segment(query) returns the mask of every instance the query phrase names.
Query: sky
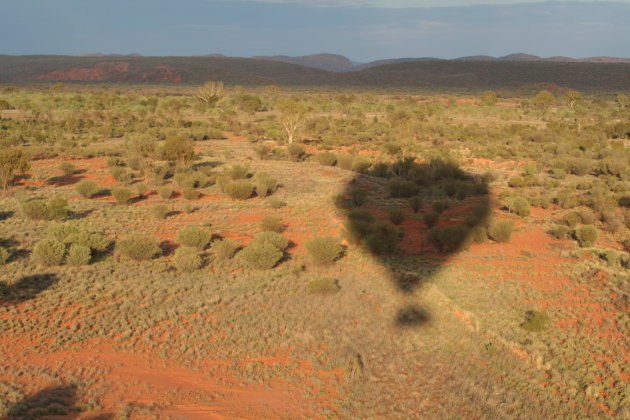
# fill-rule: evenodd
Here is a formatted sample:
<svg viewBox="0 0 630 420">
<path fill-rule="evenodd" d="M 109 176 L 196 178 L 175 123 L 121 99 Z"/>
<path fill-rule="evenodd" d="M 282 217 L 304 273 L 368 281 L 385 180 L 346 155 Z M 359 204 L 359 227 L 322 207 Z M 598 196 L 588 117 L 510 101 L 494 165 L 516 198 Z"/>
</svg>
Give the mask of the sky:
<svg viewBox="0 0 630 420">
<path fill-rule="evenodd" d="M 562 55 L 580 58 L 594 56 L 630 57 L 630 0 L 613 2 L 589 1 L 542 2 L 530 0 L 249 0 L 7 0 L 0 13 L 0 54 L 23 55 L 27 54 L 138 53 L 145 55 L 201 55 L 218 53 L 230 56 L 281 55 L 295 56 L 322 53 L 342 54 L 357 62 L 403 57 L 424 57 L 453 58 L 475 55 L 501 56 L 513 53 L 527 53 L 545 57 Z"/>
</svg>

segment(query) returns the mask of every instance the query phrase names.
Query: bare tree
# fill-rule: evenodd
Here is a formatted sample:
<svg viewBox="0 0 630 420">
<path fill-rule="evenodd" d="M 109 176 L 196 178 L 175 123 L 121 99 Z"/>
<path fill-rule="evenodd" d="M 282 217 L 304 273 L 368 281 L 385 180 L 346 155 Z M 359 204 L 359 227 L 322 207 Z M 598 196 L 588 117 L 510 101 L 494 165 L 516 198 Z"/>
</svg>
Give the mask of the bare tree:
<svg viewBox="0 0 630 420">
<path fill-rule="evenodd" d="M 204 102 L 209 106 L 215 106 L 218 101 L 222 98 L 224 91 L 224 86 L 223 82 L 208 81 L 204 85 L 199 88 L 196 93 L 196 97 L 203 102 Z"/>
<path fill-rule="evenodd" d="M 574 90 L 570 90 L 564 94 L 562 98 L 566 104 L 569 108 L 573 108 L 582 98 L 582 94 L 579 92 Z"/>
<path fill-rule="evenodd" d="M 291 99 L 287 99 L 279 102 L 277 107 L 281 113 L 280 118 L 280 122 L 287 136 L 287 140 L 288 144 L 292 144 L 296 133 L 301 127 L 304 122 L 308 109 L 304 104 Z"/>
</svg>

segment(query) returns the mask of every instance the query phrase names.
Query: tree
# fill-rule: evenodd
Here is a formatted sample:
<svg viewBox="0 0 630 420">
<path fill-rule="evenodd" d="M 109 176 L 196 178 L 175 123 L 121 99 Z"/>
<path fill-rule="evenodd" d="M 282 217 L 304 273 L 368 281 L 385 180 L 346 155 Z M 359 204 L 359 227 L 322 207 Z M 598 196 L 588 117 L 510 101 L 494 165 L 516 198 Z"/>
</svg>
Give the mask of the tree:
<svg viewBox="0 0 630 420">
<path fill-rule="evenodd" d="M 565 103 L 569 108 L 573 108 L 582 98 L 582 94 L 579 92 L 574 90 L 570 90 L 563 95 L 562 98 Z"/>
<path fill-rule="evenodd" d="M 200 100 L 205 103 L 209 106 L 214 107 L 217 103 L 222 97 L 224 92 L 224 86 L 223 82 L 207 81 L 203 86 L 199 87 L 196 93 L 196 97 Z"/>
<path fill-rule="evenodd" d="M 496 104 L 497 102 L 497 97 L 495 92 L 494 91 L 488 90 L 489 91 L 484 91 L 480 98 L 481 104 L 487 106 L 492 106 Z"/>
<path fill-rule="evenodd" d="M 548 110 L 555 100 L 555 96 L 547 90 L 540 90 L 532 100 L 532 102 L 535 106 L 544 111 Z"/>
<path fill-rule="evenodd" d="M 304 122 L 308 109 L 304 104 L 291 99 L 283 100 L 278 103 L 277 107 L 281 113 L 280 118 L 280 122 L 287 136 L 287 140 L 288 144 L 292 144 L 296 133 L 300 129 Z"/>
<path fill-rule="evenodd" d="M 626 108 L 626 107 L 630 107 L 630 98 L 624 94 L 620 94 L 616 96 L 615 100 L 619 106 L 622 110 Z"/>
<path fill-rule="evenodd" d="M 0 150 L 0 184 L 5 194 L 7 190 L 16 174 L 26 172 L 30 166 L 27 157 L 20 149 L 14 148 L 9 148 L 11 149 Z"/>
</svg>

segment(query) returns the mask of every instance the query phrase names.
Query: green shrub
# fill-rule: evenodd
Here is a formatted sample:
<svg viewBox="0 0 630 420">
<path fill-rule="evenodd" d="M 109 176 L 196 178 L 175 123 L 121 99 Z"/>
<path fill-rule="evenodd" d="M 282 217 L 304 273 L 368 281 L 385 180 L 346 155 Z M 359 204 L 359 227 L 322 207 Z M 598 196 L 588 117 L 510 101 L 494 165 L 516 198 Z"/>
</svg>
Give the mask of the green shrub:
<svg viewBox="0 0 630 420">
<path fill-rule="evenodd" d="M 239 246 L 235 241 L 227 239 L 222 239 L 212 243 L 211 249 L 214 254 L 217 261 L 223 261 L 228 260 L 232 258 L 236 252 Z"/>
<path fill-rule="evenodd" d="M 238 180 L 229 183 L 225 187 L 225 192 L 231 199 L 245 200 L 251 197 L 254 190 L 252 183 L 246 180 Z"/>
<path fill-rule="evenodd" d="M 175 266 L 179 271 L 191 272 L 196 270 L 200 268 L 202 264 L 202 260 L 197 249 L 198 248 L 184 246 L 177 249 L 174 254 L 173 259 Z"/>
<path fill-rule="evenodd" d="M 196 227 L 185 227 L 178 231 L 176 238 L 177 242 L 184 246 L 189 247 L 193 247 L 200 251 L 204 250 L 210 242 L 212 238 L 212 234 L 204 229 Z"/>
<path fill-rule="evenodd" d="M 276 197 L 272 197 L 266 200 L 266 201 L 270 207 L 274 209 L 278 209 L 283 207 L 287 205 L 286 204 L 285 202 L 279 198 Z"/>
<path fill-rule="evenodd" d="M 274 193 L 278 187 L 278 183 L 276 179 L 265 173 L 260 172 L 255 175 L 256 187 L 256 192 L 258 196 L 263 198 Z"/>
<path fill-rule="evenodd" d="M 591 225 L 585 225 L 579 227 L 574 231 L 574 235 L 580 246 L 581 247 L 589 247 L 593 245 L 599 236 L 599 232 L 595 226 Z"/>
<path fill-rule="evenodd" d="M 80 266 L 89 264 L 91 257 L 91 250 L 89 247 L 76 243 L 72 243 L 69 248 L 66 257 L 66 264 L 74 266 Z"/>
<path fill-rule="evenodd" d="M 330 152 L 325 152 L 317 155 L 317 160 L 321 165 L 328 166 L 333 166 L 337 162 L 337 158 L 335 154 Z"/>
<path fill-rule="evenodd" d="M 259 159 L 263 160 L 268 158 L 271 151 L 270 147 L 266 145 L 259 144 L 254 147 L 254 150 Z"/>
<path fill-rule="evenodd" d="M 284 227 L 282 222 L 279 218 L 268 216 L 261 221 L 260 226 L 262 231 L 268 231 L 275 232 L 279 233 L 283 231 Z"/>
<path fill-rule="evenodd" d="M 351 170 L 355 172 L 363 174 L 367 173 L 371 165 L 372 164 L 368 161 L 362 158 L 357 158 L 353 160 Z"/>
<path fill-rule="evenodd" d="M 399 208 L 392 208 L 388 210 L 388 215 L 389 219 L 392 223 L 396 225 L 400 225 L 405 219 L 406 218 L 406 214 L 404 210 Z"/>
<path fill-rule="evenodd" d="M 549 323 L 550 319 L 548 315 L 545 311 L 537 311 L 531 310 L 526 312 L 526 320 L 521 325 L 521 327 L 528 331 L 533 332 L 541 332 L 547 330 L 549 327 Z"/>
<path fill-rule="evenodd" d="M 441 252 L 455 252 L 467 248 L 472 240 L 468 226 L 462 225 L 453 225 L 440 228 L 432 229 L 427 236 L 428 241 L 433 245 Z"/>
<path fill-rule="evenodd" d="M 33 249 L 32 256 L 38 263 L 49 266 L 61 265 L 63 261 L 66 251 L 66 247 L 63 243 L 56 240 L 47 238 L 36 243 Z"/>
<path fill-rule="evenodd" d="M 435 201 L 437 202 L 433 202 L 431 207 L 432 207 L 433 212 L 437 213 L 438 215 L 444 212 L 448 207 L 448 203 L 444 201 Z"/>
<path fill-rule="evenodd" d="M 432 212 L 427 213 L 423 214 L 423 220 L 427 227 L 431 228 L 437 225 L 439 218 L 439 214 Z"/>
<path fill-rule="evenodd" d="M 7 249 L 5 247 L 1 247 L 0 245 L 0 265 L 5 265 L 11 255 L 11 252 Z"/>
<path fill-rule="evenodd" d="M 620 259 L 620 254 L 616 251 L 612 250 L 608 250 L 602 253 L 602 257 L 607 263 L 609 267 L 615 267 L 619 265 Z"/>
<path fill-rule="evenodd" d="M 368 196 L 369 196 L 369 191 L 362 189 L 355 188 L 350 191 L 350 199 L 353 205 L 358 207 L 363 205 L 366 201 Z"/>
<path fill-rule="evenodd" d="M 411 208 L 414 213 L 418 213 L 418 212 L 422 207 L 423 203 L 421 198 L 418 196 L 414 196 L 410 198 L 409 199 L 409 203 Z"/>
<path fill-rule="evenodd" d="M 201 194 L 199 191 L 193 188 L 187 188 L 182 191 L 182 193 L 183 197 L 188 200 L 195 200 L 199 198 Z"/>
<path fill-rule="evenodd" d="M 291 161 L 296 162 L 302 160 L 305 156 L 306 152 L 303 146 L 302 145 L 293 143 L 294 144 L 290 144 L 287 148 L 287 153 Z"/>
<path fill-rule="evenodd" d="M 286 249 L 289 245 L 289 241 L 282 235 L 276 232 L 272 232 L 266 231 L 268 232 L 261 232 L 255 236 L 252 242 L 254 244 L 268 243 L 272 245 L 278 249 L 282 251 Z"/>
<path fill-rule="evenodd" d="M 370 233 L 364 237 L 364 243 L 370 251 L 378 255 L 391 253 L 395 253 L 397 250 L 398 243 L 404 234 L 404 230 L 398 228 L 387 222 L 379 222 L 372 227 Z"/>
<path fill-rule="evenodd" d="M 572 228 L 576 227 L 578 224 L 582 222 L 582 219 L 581 214 L 575 211 L 571 211 L 565 215 L 563 219 L 564 221 L 567 225 L 568 226 Z"/>
<path fill-rule="evenodd" d="M 514 225 L 512 221 L 502 220 L 504 221 L 496 221 L 492 222 L 488 228 L 487 232 L 489 237 L 493 240 L 497 242 L 509 242 L 514 229 Z"/>
<path fill-rule="evenodd" d="M 305 246 L 315 264 L 320 265 L 328 265 L 333 263 L 339 256 L 343 250 L 338 240 L 332 237 L 316 237 L 305 243 Z"/>
<path fill-rule="evenodd" d="M 66 244 L 76 244 L 84 246 L 97 251 L 104 251 L 109 246 L 110 242 L 103 234 L 95 232 L 91 232 L 70 223 L 51 225 L 47 231 L 47 235 L 51 238 Z"/>
<path fill-rule="evenodd" d="M 524 187 L 526 186 L 526 182 L 524 178 L 520 176 L 513 176 L 515 177 L 511 177 L 508 181 L 508 185 L 513 188 L 519 188 Z"/>
<path fill-rule="evenodd" d="M 563 240 L 568 238 L 571 232 L 571 230 L 568 226 L 555 224 L 557 225 L 553 225 L 550 232 L 552 236 L 556 238 L 556 239 Z"/>
<path fill-rule="evenodd" d="M 76 170 L 76 169 L 75 165 L 69 162 L 62 162 L 59 166 L 59 168 L 65 177 L 66 176 L 70 176 L 74 174 Z"/>
<path fill-rule="evenodd" d="M 167 186 L 164 186 L 159 188 L 158 187 L 157 191 L 161 198 L 164 199 L 169 199 L 171 198 L 173 194 L 173 190 L 171 187 Z"/>
<path fill-rule="evenodd" d="M 396 198 L 409 198 L 416 195 L 419 191 L 419 186 L 415 183 L 410 181 L 398 179 L 393 179 L 389 181 L 388 185 L 391 197 Z"/>
<path fill-rule="evenodd" d="M 83 197 L 88 199 L 93 197 L 94 195 L 98 193 L 100 189 L 94 181 L 90 180 L 81 180 L 75 184 L 75 190 Z"/>
<path fill-rule="evenodd" d="M 234 165 L 224 169 L 223 174 L 233 180 L 247 179 L 249 173 L 249 165 L 234 164 Z"/>
<path fill-rule="evenodd" d="M 333 294 L 339 292 L 340 288 L 338 280 L 330 278 L 319 278 L 309 282 L 306 287 L 307 294 L 317 294 L 322 295 Z"/>
<path fill-rule="evenodd" d="M 167 206 L 162 204 L 158 204 L 151 207 L 151 213 L 155 218 L 160 219 L 165 219 L 167 214 L 168 214 L 168 210 Z"/>
<path fill-rule="evenodd" d="M 337 162 L 336 162 L 338 167 L 345 170 L 350 170 L 352 169 L 353 159 L 350 155 L 341 155 L 337 156 Z"/>
<path fill-rule="evenodd" d="M 529 201 L 523 197 L 518 196 L 508 199 L 508 207 L 510 211 L 515 213 L 519 216 L 524 217 L 528 216 L 531 213 Z"/>
<path fill-rule="evenodd" d="M 249 267 L 257 269 L 271 269 L 283 258 L 283 252 L 269 242 L 263 242 L 259 243 L 253 243 L 238 253 L 238 257 Z"/>
<path fill-rule="evenodd" d="M 161 254 L 161 250 L 154 239 L 148 236 L 141 234 L 132 234 L 116 242 L 116 250 L 122 255 L 136 261 L 149 260 Z"/>
<path fill-rule="evenodd" d="M 134 195 L 132 191 L 126 188 L 122 188 L 118 187 L 120 188 L 115 188 L 111 190 L 111 194 L 114 198 L 119 204 L 126 204 L 130 202 Z"/>
<path fill-rule="evenodd" d="M 118 166 L 113 166 L 110 171 L 113 178 L 118 182 L 123 183 L 127 183 L 131 181 L 132 177 L 132 175 L 125 168 Z"/>
<path fill-rule="evenodd" d="M 48 200 L 37 199 L 26 201 L 21 204 L 21 211 L 26 217 L 35 220 L 60 220 L 67 216 L 69 210 L 67 206 L 67 200 L 60 197 L 56 197 Z"/>
<path fill-rule="evenodd" d="M 476 243 L 485 243 L 488 239 L 487 228 L 481 225 L 477 225 L 470 228 L 470 233 L 472 241 Z"/>
<path fill-rule="evenodd" d="M 149 190 L 148 186 L 146 184 L 140 183 L 138 184 L 136 184 L 135 189 L 138 195 L 143 198 L 146 195 Z"/>
</svg>

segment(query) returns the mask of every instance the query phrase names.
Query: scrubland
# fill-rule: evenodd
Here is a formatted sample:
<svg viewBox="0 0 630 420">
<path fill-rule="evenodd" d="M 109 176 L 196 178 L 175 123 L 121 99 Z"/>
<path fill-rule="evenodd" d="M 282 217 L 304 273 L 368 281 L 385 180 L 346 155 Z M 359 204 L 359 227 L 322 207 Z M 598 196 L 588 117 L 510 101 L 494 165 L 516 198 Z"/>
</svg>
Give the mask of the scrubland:
<svg viewBox="0 0 630 420">
<path fill-rule="evenodd" d="M 475 95 L 372 93 L 368 91 L 314 92 L 208 85 L 195 92 L 174 87 L 57 86 L 5 87 L 0 91 L 0 156 L 3 193 L 0 210 L 0 418 L 116 419 L 173 418 L 479 418 L 496 419 L 627 418 L 629 402 L 630 130 L 630 102 L 626 95 L 588 96 L 566 89 L 526 96 L 489 91 Z"/>
</svg>

